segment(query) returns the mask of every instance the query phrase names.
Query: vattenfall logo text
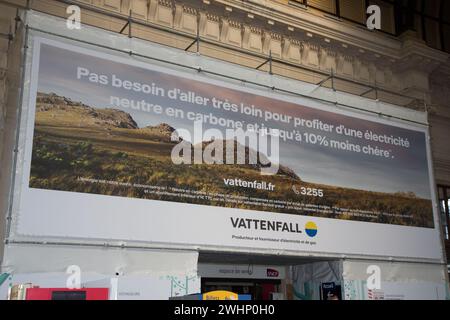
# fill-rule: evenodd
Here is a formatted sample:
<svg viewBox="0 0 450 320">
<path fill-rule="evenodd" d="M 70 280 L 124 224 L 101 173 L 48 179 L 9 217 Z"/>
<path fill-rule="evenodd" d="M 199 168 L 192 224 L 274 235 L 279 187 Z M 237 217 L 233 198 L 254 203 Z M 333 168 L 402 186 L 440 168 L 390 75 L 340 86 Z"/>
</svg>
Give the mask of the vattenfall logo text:
<svg viewBox="0 0 450 320">
<path fill-rule="evenodd" d="M 285 232 L 294 233 L 303 233 L 303 229 L 297 223 L 266 220 L 243 218 L 236 218 L 230 217 L 233 228 L 240 229 L 249 229 L 269 231 Z M 317 227 L 315 223 L 310 221 L 306 223 L 305 228 L 306 234 L 310 237 L 314 237 L 317 233 Z"/>
</svg>

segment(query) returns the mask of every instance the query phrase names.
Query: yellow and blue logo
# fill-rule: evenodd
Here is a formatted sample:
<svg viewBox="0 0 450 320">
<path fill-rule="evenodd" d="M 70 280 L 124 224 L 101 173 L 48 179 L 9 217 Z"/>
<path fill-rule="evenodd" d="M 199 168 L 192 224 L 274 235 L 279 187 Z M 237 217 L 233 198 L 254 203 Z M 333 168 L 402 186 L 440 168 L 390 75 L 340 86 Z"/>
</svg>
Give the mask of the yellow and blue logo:
<svg viewBox="0 0 450 320">
<path fill-rule="evenodd" d="M 308 236 L 312 237 L 316 236 L 318 229 L 317 231 L 317 226 L 314 222 L 310 221 L 305 224 L 305 231 Z"/>
</svg>

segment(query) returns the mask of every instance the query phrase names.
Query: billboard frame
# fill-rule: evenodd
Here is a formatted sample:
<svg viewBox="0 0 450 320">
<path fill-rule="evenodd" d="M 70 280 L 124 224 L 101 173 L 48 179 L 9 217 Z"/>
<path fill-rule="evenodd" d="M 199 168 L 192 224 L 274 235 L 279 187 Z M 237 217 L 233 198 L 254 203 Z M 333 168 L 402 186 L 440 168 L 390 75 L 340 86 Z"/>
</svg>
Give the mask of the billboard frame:
<svg viewBox="0 0 450 320">
<path fill-rule="evenodd" d="M 138 243 L 134 245 L 132 241 L 113 241 L 109 240 L 101 241 L 94 240 L 84 241 L 78 241 L 81 239 L 57 239 L 50 237 L 44 240 L 40 237 L 19 236 L 8 227 L 7 243 L 35 243 L 62 245 L 80 245 L 140 248 L 167 248 L 176 249 L 237 252 L 244 252 L 260 254 L 273 254 L 274 250 L 251 250 L 239 247 L 224 247 L 197 245 L 193 244 L 184 246 L 164 243 Z M 391 120 L 383 119 L 382 123 L 390 123 L 395 122 L 397 126 L 416 129 L 420 126 L 424 132 L 427 140 L 426 144 L 433 209 L 433 216 L 435 228 L 439 228 L 439 233 L 442 240 L 441 222 L 437 210 L 437 197 L 430 143 L 429 130 L 425 123 L 420 121 L 404 119 L 393 114 L 391 115 L 333 102 L 322 98 L 321 101 L 337 107 L 358 109 L 360 113 L 375 113 L 381 117 L 386 116 Z M 30 29 L 31 34 L 26 52 L 34 48 L 32 42 L 35 37 L 63 40 L 62 42 L 80 42 L 87 46 L 95 45 L 84 40 L 66 36 L 62 34 L 55 34 L 45 29 L 45 24 L 58 19 L 45 17 L 42 15 L 33 13 L 33 17 Z M 341 258 L 377 259 L 403 261 L 415 261 L 437 263 L 443 263 L 444 259 L 433 260 L 411 257 L 397 257 L 370 255 L 358 255 L 350 254 L 342 255 L 317 252 L 294 252 L 287 250 L 282 250 L 276 254 L 295 256 L 309 256 L 313 255 L 318 257 Z M 256 83 L 249 80 L 235 78 L 215 72 L 209 72 L 212 76 L 223 77 L 233 81 L 241 81 L 253 85 L 290 94 L 297 94 L 288 90 L 279 89 L 274 86 Z M 19 135 L 21 140 L 16 142 L 20 145 L 19 153 L 22 153 L 21 157 L 16 164 L 15 172 L 22 171 L 21 166 L 23 162 L 23 146 L 26 128 L 21 125 Z M 28 55 L 25 59 L 25 75 L 28 83 L 31 76 L 32 57 Z M 23 102 L 19 109 L 26 111 L 28 101 L 25 97 L 30 98 L 30 88 L 24 88 Z M 19 211 L 14 202 L 9 213 L 16 223 Z M 188 68 L 201 73 L 207 71 L 198 67 L 176 64 L 180 68 Z M 176 65 L 173 61 L 159 59 L 154 57 L 147 57 L 162 63 Z M 131 51 L 127 53 L 138 58 L 148 58 L 144 55 Z M 107 51 L 118 49 L 98 44 L 97 43 L 97 47 Z M 15 198 L 21 195 L 17 185 L 13 193 Z M 340 114 L 348 115 L 355 115 L 351 112 L 340 110 Z M 320 100 L 310 95 L 307 99 Z M 296 93 L 305 98 L 306 94 Z M 366 117 L 373 121 L 372 116 Z M 35 21 L 46 22 L 42 24 Z M 442 243 L 440 249 L 443 253 Z M 23 118 L 18 120 L 22 122 Z M 327 91 L 324 87 L 322 90 Z"/>
</svg>

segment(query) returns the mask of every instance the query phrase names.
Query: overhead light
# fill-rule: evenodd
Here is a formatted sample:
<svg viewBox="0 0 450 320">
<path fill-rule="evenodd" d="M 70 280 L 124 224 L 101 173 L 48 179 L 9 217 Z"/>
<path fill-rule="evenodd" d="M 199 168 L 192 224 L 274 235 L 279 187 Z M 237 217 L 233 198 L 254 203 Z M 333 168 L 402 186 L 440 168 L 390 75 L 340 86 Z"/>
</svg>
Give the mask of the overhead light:
<svg viewBox="0 0 450 320">
<path fill-rule="evenodd" d="M 248 18 L 253 19 L 254 17 L 254 15 L 249 13 L 247 14 Z"/>
<path fill-rule="evenodd" d="M 288 26 L 288 30 L 292 32 L 294 31 L 294 27 Z"/>
<path fill-rule="evenodd" d="M 226 11 L 231 12 L 232 12 L 232 8 L 228 6 L 226 6 L 225 9 Z"/>
<path fill-rule="evenodd" d="M 268 24 L 273 25 L 274 25 L 274 21 L 270 20 L 268 20 Z"/>
</svg>

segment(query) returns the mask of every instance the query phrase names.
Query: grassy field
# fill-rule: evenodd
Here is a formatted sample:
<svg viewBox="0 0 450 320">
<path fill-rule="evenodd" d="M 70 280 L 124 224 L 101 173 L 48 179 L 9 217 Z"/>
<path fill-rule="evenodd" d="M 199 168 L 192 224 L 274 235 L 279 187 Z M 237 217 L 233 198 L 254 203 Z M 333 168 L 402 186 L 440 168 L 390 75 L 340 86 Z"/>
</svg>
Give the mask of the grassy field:
<svg viewBox="0 0 450 320">
<path fill-rule="evenodd" d="M 309 183 L 288 175 L 261 176 L 258 168 L 241 165 L 174 165 L 169 155 L 174 145 L 168 138 L 167 133 L 151 128 L 122 128 L 83 120 L 75 113 L 71 114 L 63 110 L 49 109 L 36 112 L 36 118 L 30 181 L 30 187 L 37 188 L 172 201 L 179 201 L 207 205 L 212 205 L 344 219 L 425 227 L 433 227 L 432 210 L 431 201 L 418 198 L 411 194 L 388 194 Z M 260 190 L 226 186 L 223 182 L 223 178 L 236 178 L 251 181 L 255 180 L 271 182 L 276 186 L 275 191 Z M 219 195 L 209 198 L 186 197 L 169 193 L 153 193 L 149 188 L 129 186 L 129 184 L 160 186 L 167 191 L 173 188 L 188 189 L 208 195 Z M 293 191 L 292 185 L 323 189 L 324 197 L 300 196 Z M 248 199 L 265 199 L 274 205 L 267 207 L 254 203 L 232 202 L 228 200 L 239 196 Z M 83 182 L 80 178 L 119 182 L 118 184 Z M 351 209 L 372 211 L 366 215 L 354 215 Z M 299 209 L 303 204 L 311 204 L 311 207 Z"/>
</svg>

